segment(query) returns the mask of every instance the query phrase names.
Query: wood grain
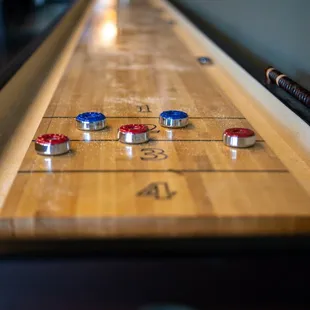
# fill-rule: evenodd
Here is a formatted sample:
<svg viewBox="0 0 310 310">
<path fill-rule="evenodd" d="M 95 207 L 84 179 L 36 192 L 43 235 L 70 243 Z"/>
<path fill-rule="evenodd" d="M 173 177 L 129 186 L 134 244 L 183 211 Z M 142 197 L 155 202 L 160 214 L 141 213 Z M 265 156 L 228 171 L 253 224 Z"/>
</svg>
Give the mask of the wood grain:
<svg viewBox="0 0 310 310">
<path fill-rule="evenodd" d="M 263 143 L 257 142 L 253 148 L 233 150 L 224 145 L 221 141 L 152 141 L 144 144 L 136 145 L 125 145 L 119 142 L 113 141 L 104 141 L 96 140 L 94 141 L 77 141 L 71 142 L 71 152 L 61 156 L 56 156 L 52 158 L 37 155 L 32 144 L 29 149 L 21 166 L 20 171 L 43 171 L 58 170 L 63 171 L 98 170 L 170 170 L 226 170 L 231 171 L 240 170 L 269 171 L 286 170 L 284 166 L 272 152 Z"/>
<path fill-rule="evenodd" d="M 258 141 L 254 147 L 247 149 L 232 149 L 222 144 L 222 132 L 229 127 L 252 127 L 234 105 L 234 98 L 229 97 L 204 71 L 198 63 L 195 55 L 177 36 L 172 27 L 148 1 L 136 0 L 126 5 L 100 7 L 106 1 L 98 1 L 92 14 L 91 22 L 86 28 L 34 137 L 44 133 L 61 133 L 70 136 L 72 151 L 64 156 L 45 157 L 35 154 L 33 142 L 29 141 L 29 148 L 0 215 L 3 223 L 0 233 L 5 235 L 10 231 L 19 237 L 136 236 L 177 236 L 284 233 L 301 233 L 309 229 L 310 199 L 307 193 L 256 130 Z M 149 142 L 141 145 L 125 145 L 117 141 L 117 131 L 120 126 L 129 123 L 147 123 L 151 129 Z M 75 128 L 75 115 L 87 111 L 100 111 L 107 116 L 107 128 L 97 132 L 81 132 Z M 186 128 L 173 130 L 158 126 L 158 113 L 169 109 L 185 110 L 190 116 L 190 124 Z"/>
<path fill-rule="evenodd" d="M 2 217 L 29 218 L 52 217 L 81 218 L 112 217 L 116 222 L 118 217 L 146 217 L 175 216 L 182 217 L 191 216 L 195 217 L 206 216 L 222 217 L 231 216 L 296 216 L 309 215 L 308 197 L 289 174 L 284 172 L 264 173 L 242 172 L 238 173 L 228 172 L 199 173 L 153 172 L 104 172 L 91 172 L 44 173 L 18 174 L 14 190 L 9 197 L 9 202 L 2 211 Z M 159 195 L 157 199 L 152 195 L 139 195 L 137 194 L 151 183 L 159 183 Z M 168 183 L 170 191 L 176 193 L 168 200 L 163 183 Z"/>
<path fill-rule="evenodd" d="M 3 88 L 0 93 L 0 193 L 0 208 L 3 204 L 6 196 L 13 182 L 21 162 L 27 150 L 30 139 L 41 120 L 66 67 L 69 61 L 90 14 L 93 1 L 88 1 L 78 0 L 75 4 L 56 26 L 52 32 L 40 46 L 22 66 L 18 71 Z"/>
</svg>

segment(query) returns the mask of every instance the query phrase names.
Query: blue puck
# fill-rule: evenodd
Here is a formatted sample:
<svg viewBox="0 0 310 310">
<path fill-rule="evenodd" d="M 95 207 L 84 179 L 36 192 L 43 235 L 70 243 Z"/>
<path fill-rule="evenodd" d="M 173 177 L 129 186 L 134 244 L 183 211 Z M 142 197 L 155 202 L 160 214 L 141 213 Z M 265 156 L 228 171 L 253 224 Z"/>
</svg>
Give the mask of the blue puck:
<svg viewBox="0 0 310 310">
<path fill-rule="evenodd" d="M 101 113 L 97 112 L 86 112 L 79 114 L 76 118 L 76 125 L 79 130 L 90 131 L 103 129 L 105 126 L 105 121 L 106 117 Z"/>
<path fill-rule="evenodd" d="M 169 111 L 165 111 L 160 114 L 159 121 L 160 125 L 164 127 L 173 128 L 178 128 L 185 127 L 188 123 L 188 114 L 182 111 L 170 110 Z"/>
</svg>

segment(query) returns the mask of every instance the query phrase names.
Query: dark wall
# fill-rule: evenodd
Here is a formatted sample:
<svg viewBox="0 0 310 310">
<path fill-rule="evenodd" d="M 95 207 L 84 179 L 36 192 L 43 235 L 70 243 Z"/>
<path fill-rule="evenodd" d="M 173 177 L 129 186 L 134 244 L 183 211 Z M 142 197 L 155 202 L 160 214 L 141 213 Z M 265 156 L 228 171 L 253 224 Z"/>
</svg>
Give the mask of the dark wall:
<svg viewBox="0 0 310 310">
<path fill-rule="evenodd" d="M 309 89 L 310 87 L 310 0 L 196 0 L 174 0 L 200 16 L 209 24 L 214 27 L 226 37 L 233 40 L 235 44 L 239 45 L 240 52 L 244 52 L 254 64 L 270 64 L 276 67 Z"/>
<path fill-rule="evenodd" d="M 76 0 L 0 0 L 0 89 L 4 86 L 15 73 L 26 61 L 36 49 L 50 33 Z"/>
</svg>

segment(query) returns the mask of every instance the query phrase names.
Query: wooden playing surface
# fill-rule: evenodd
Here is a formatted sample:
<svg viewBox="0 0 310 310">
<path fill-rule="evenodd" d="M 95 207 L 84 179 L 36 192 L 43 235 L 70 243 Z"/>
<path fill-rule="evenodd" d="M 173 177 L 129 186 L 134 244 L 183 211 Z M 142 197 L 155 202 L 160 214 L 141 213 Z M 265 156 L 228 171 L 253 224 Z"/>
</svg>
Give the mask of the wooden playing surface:
<svg viewBox="0 0 310 310">
<path fill-rule="evenodd" d="M 254 147 L 247 149 L 232 149 L 222 144 L 222 132 L 229 127 L 252 127 L 201 66 L 195 57 L 173 31 L 173 24 L 161 17 L 162 13 L 145 0 L 134 0 L 113 5 L 113 1 L 96 1 L 93 12 L 77 47 L 34 137 L 46 133 L 60 133 L 70 136 L 72 151 L 64 156 L 46 157 L 35 154 L 34 141 L 29 141 L 29 148 L 1 213 L 1 233 L 19 236 L 155 236 L 295 232 L 307 230 L 308 222 L 301 222 L 310 215 L 310 197 L 273 152 L 259 134 L 259 128 L 255 128 L 258 141 Z M 117 132 L 120 125 L 130 123 L 149 124 L 151 141 L 140 145 L 125 145 L 117 141 Z M 75 129 L 75 118 L 78 113 L 96 111 L 104 113 L 107 117 L 107 128 L 97 132 L 83 132 Z M 159 126 L 158 117 L 161 112 L 170 109 L 183 110 L 190 115 L 190 123 L 186 128 L 170 130 Z"/>
</svg>

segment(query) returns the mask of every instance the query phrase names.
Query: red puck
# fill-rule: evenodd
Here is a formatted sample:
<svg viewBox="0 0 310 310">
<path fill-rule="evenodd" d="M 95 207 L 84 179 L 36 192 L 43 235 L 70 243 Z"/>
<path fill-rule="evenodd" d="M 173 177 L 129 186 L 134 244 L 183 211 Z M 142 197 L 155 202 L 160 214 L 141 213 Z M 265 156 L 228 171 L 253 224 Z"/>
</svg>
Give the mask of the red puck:
<svg viewBox="0 0 310 310">
<path fill-rule="evenodd" d="M 62 134 L 45 134 L 38 137 L 35 142 L 35 149 L 38 154 L 43 155 L 59 155 L 64 154 L 70 151 L 70 141 L 68 137 Z"/>
<path fill-rule="evenodd" d="M 149 130 L 148 126 L 143 124 L 129 124 L 125 125 L 122 125 L 119 129 L 120 132 L 125 133 L 139 134 L 148 132 Z"/>
<path fill-rule="evenodd" d="M 223 136 L 223 141 L 225 145 L 232 147 L 243 148 L 250 147 L 254 145 L 256 141 L 256 137 L 254 132 L 250 129 L 244 128 L 229 128 L 224 131 Z"/>
<path fill-rule="evenodd" d="M 62 134 L 43 134 L 37 138 L 35 142 L 40 144 L 49 145 L 55 145 L 65 143 L 69 141 L 69 138 L 66 136 Z"/>
<path fill-rule="evenodd" d="M 120 142 L 124 143 L 133 144 L 138 144 L 147 142 L 149 139 L 149 129 L 147 125 L 141 124 L 128 124 L 120 127 L 118 133 L 118 137 Z"/>
<path fill-rule="evenodd" d="M 253 132 L 252 130 L 245 128 L 229 128 L 224 131 L 224 134 L 228 136 L 233 137 L 243 138 L 255 136 L 254 130 Z"/>
</svg>

